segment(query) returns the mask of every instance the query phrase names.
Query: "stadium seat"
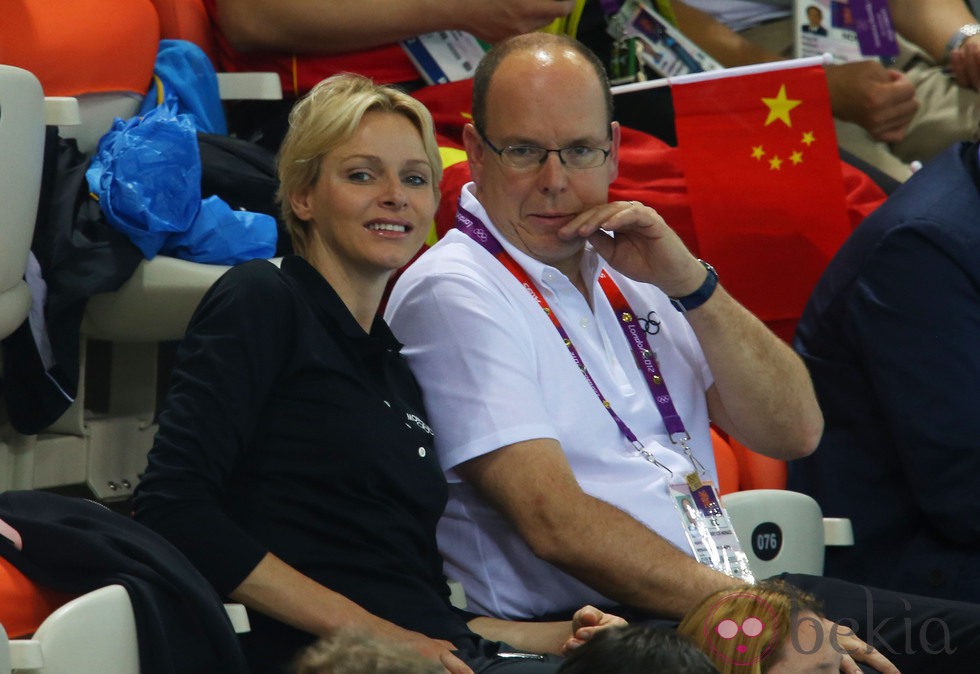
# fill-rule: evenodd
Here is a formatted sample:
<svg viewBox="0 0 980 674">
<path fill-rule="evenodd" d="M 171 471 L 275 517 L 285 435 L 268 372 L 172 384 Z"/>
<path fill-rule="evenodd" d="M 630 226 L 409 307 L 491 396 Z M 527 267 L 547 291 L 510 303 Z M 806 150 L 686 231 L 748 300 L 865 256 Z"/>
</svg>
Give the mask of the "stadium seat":
<svg viewBox="0 0 980 674">
<path fill-rule="evenodd" d="M 754 489 L 725 494 L 720 500 L 730 517 L 754 575 L 758 578 L 765 578 L 786 572 L 823 575 L 825 545 L 853 545 L 853 536 L 849 520 L 837 518 L 823 518 L 821 509 L 815 500 L 805 494 L 781 489 Z"/>
<path fill-rule="evenodd" d="M 39 674 L 139 674 L 140 670 L 136 623 L 130 598 L 125 588 L 120 585 L 108 585 L 71 600 L 47 617 L 31 638 L 10 640 L 9 647 L 11 664 L 15 672 L 35 672 Z M 236 633 L 249 632 L 248 618 L 243 606 L 235 604 L 225 606 Z"/>
<path fill-rule="evenodd" d="M 0 298 L 0 339 L 6 338 L 27 320 L 31 301 L 30 290 L 24 278 L 35 224 L 41 180 L 41 166 L 44 144 L 43 92 L 40 83 L 30 72 L 14 66 L 0 65 L 0 154 L 7 165 L 0 175 Z M 4 432 L 0 421 L 0 490 L 15 471 L 13 456 L 24 443 L 21 439 Z M 4 368 L 0 362 L 0 376 Z"/>
<path fill-rule="evenodd" d="M 5 168 L 0 175 L 0 224 L 0 338 L 8 336 L 27 318 L 30 304 L 30 293 L 24 278 L 36 216 L 41 178 L 41 163 L 44 141 L 43 110 L 43 96 L 40 84 L 31 73 L 20 68 L 2 65 L 0 69 L 0 156 L 4 156 Z"/>
</svg>

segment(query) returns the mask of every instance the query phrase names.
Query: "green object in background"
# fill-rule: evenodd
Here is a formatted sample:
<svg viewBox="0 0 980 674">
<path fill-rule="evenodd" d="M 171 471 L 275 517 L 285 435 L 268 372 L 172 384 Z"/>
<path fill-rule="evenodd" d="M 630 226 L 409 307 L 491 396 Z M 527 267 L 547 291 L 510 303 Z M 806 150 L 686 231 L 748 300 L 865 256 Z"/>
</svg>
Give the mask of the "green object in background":
<svg viewBox="0 0 980 674">
<path fill-rule="evenodd" d="M 610 72 L 611 78 L 614 82 L 629 81 L 635 80 L 638 71 L 641 66 L 638 57 L 638 39 L 634 37 L 630 37 L 614 42 L 610 63 Z"/>
<path fill-rule="evenodd" d="M 666 20 L 673 25 L 677 27 L 677 20 L 672 8 L 671 1 L 669 0 L 653 0 L 653 4 L 656 11 Z"/>
</svg>

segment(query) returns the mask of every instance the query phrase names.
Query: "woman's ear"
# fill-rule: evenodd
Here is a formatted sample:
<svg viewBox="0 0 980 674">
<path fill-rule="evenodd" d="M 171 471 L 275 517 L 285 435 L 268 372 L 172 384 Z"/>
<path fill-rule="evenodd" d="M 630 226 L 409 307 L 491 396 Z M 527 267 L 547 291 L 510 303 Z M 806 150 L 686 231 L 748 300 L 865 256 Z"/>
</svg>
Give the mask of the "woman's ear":
<svg viewBox="0 0 980 674">
<path fill-rule="evenodd" d="M 297 218 L 304 221 L 309 221 L 312 217 L 312 212 L 313 208 L 312 201 L 312 191 L 311 187 L 289 193 L 288 198 L 290 207 Z"/>
</svg>

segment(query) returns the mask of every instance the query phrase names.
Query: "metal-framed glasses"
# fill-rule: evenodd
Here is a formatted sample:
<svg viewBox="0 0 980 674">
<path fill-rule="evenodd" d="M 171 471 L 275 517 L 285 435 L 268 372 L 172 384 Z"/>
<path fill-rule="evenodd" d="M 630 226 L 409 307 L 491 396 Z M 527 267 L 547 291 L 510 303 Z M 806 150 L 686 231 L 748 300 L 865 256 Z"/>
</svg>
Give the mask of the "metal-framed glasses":
<svg viewBox="0 0 980 674">
<path fill-rule="evenodd" d="M 515 169 L 522 170 L 534 169 L 544 164 L 550 153 L 556 153 L 563 166 L 573 169 L 589 169 L 598 167 L 604 164 L 610 153 L 609 149 L 581 145 L 577 145 L 555 149 L 551 149 L 529 144 L 509 145 L 498 149 L 486 136 L 482 130 L 477 129 L 482 140 L 501 160 L 504 164 Z"/>
</svg>

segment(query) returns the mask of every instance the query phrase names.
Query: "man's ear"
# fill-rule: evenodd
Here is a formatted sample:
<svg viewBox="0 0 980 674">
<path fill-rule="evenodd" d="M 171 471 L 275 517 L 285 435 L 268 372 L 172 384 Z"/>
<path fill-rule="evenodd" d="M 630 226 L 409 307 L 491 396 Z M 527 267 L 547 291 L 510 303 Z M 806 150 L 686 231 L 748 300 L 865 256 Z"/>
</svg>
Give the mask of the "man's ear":
<svg viewBox="0 0 980 674">
<path fill-rule="evenodd" d="M 619 123 L 615 121 L 611 123 L 611 134 L 612 140 L 610 148 L 610 154 L 608 159 L 609 165 L 609 179 L 610 185 L 618 176 L 618 153 L 621 141 L 621 129 Z"/>
<path fill-rule="evenodd" d="M 479 184 L 482 171 L 482 166 L 486 156 L 487 149 L 480 135 L 473 124 L 469 123 L 464 126 L 463 133 L 463 141 L 466 152 L 472 180 Z"/>
</svg>

